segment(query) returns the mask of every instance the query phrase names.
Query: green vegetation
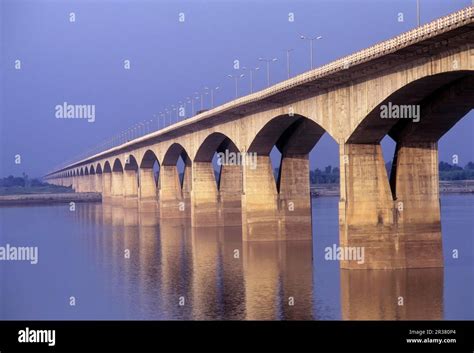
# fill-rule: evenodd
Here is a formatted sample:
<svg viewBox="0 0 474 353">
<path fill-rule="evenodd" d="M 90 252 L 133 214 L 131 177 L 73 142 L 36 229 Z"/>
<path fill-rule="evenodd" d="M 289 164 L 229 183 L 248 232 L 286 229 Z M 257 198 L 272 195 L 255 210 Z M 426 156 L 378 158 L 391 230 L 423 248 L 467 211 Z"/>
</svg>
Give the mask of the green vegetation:
<svg viewBox="0 0 474 353">
<path fill-rule="evenodd" d="M 27 194 L 50 193 L 63 193 L 72 192 L 72 188 L 68 187 L 59 186 L 53 185 L 43 182 L 39 179 L 35 178 L 31 179 L 25 173 L 20 177 L 15 177 L 11 175 L 0 180 L 0 195 L 8 195 Z"/>
<path fill-rule="evenodd" d="M 469 162 L 463 167 L 456 165 L 452 165 L 443 161 L 439 163 L 439 176 L 440 180 L 445 181 L 474 180 L 474 162 Z M 332 168 L 331 166 L 327 166 L 324 170 L 316 169 L 310 172 L 310 184 L 326 184 L 339 183 L 339 168 Z M 392 161 L 386 162 L 387 175 L 390 175 L 392 165 Z M 278 176 L 278 168 L 274 171 Z"/>
</svg>

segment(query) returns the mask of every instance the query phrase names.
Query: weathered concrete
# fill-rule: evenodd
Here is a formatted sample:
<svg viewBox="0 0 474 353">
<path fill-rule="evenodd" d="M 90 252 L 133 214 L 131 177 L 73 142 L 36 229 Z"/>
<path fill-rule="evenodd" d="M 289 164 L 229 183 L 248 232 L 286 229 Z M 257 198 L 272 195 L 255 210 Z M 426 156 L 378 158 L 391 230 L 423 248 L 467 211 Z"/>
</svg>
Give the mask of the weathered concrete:
<svg viewBox="0 0 474 353">
<path fill-rule="evenodd" d="M 157 189 L 155 181 L 154 173 L 153 168 L 140 168 L 139 172 L 140 174 L 140 199 L 144 200 L 149 199 L 157 199 Z"/>
</svg>

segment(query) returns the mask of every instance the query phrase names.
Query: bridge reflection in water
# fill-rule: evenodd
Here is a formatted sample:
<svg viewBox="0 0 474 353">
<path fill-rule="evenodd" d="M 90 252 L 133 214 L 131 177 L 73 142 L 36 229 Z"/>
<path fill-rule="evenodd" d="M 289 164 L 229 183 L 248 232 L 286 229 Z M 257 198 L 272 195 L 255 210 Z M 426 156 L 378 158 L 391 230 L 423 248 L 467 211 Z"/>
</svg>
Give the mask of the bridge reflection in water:
<svg viewBox="0 0 474 353">
<path fill-rule="evenodd" d="M 314 250 L 311 241 L 269 241 L 243 242 L 241 226 L 191 227 L 191 220 L 169 219 L 160 223 L 155 202 L 135 204 L 80 204 L 74 214 L 82 229 L 92 264 L 107 277 L 104 285 L 111 301 L 121 307 L 123 317 L 129 319 L 219 319 L 296 320 L 327 319 L 366 320 L 443 319 L 443 269 L 357 270 L 339 270 L 318 272 L 313 256 Z M 323 276 L 340 276 L 340 288 L 320 288 L 328 283 Z M 341 298 L 334 311 L 321 298 L 322 291 L 334 298 Z"/>
</svg>

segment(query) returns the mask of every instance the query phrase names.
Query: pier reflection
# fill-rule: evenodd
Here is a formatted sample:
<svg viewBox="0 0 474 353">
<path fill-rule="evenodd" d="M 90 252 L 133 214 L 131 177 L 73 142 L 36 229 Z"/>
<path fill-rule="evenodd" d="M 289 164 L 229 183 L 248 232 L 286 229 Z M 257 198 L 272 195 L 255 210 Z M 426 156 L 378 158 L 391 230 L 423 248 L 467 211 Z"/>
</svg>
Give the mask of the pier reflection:
<svg viewBox="0 0 474 353">
<path fill-rule="evenodd" d="M 444 273 L 443 268 L 431 268 L 429 269 L 370 270 L 340 270 L 342 319 L 347 320 L 443 320 L 443 285 Z"/>
<path fill-rule="evenodd" d="M 87 250 L 98 271 L 106 273 L 104 285 L 112 303 L 117 303 L 124 317 L 128 319 L 194 319 L 311 320 L 320 317 L 317 312 L 322 310 L 315 302 L 313 247 L 311 241 L 272 241 L 242 242 L 241 226 L 225 226 L 192 228 L 190 220 L 181 218 L 160 220 L 156 203 L 114 205 L 106 204 L 79 204 L 75 218 L 79 224 Z M 443 269 L 384 270 L 342 270 L 325 274 L 335 276 L 339 275 L 340 290 L 335 286 L 327 291 L 336 297 L 340 294 L 340 306 L 341 318 L 345 320 L 428 320 L 443 319 Z"/>
</svg>

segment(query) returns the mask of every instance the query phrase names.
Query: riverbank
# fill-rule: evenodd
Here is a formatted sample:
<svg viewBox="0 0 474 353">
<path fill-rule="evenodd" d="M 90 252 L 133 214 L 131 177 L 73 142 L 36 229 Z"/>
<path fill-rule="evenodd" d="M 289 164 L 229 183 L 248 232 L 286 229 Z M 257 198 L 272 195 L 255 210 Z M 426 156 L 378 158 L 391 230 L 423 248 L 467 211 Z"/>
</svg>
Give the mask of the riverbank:
<svg viewBox="0 0 474 353">
<path fill-rule="evenodd" d="M 461 180 L 457 181 L 439 181 L 439 187 L 440 193 L 447 194 L 455 194 L 474 193 L 474 180 Z M 332 196 L 339 196 L 339 184 L 321 184 L 317 185 L 311 185 L 311 194 L 313 197 Z"/>
<path fill-rule="evenodd" d="M 74 202 L 101 202 L 102 197 L 100 193 L 41 193 L 37 194 L 28 194 L 6 195 L 0 195 L 0 206 L 7 205 L 20 205 L 43 204 L 65 203 Z"/>
<path fill-rule="evenodd" d="M 14 194 L 0 195 L 0 206 L 11 205 L 49 204 L 59 203 L 80 202 L 101 202 L 102 198 L 101 193 L 83 193 L 67 192 L 65 193 L 58 193 Z M 455 194 L 474 193 L 474 180 L 465 180 L 463 181 L 440 181 L 440 193 L 447 194 Z M 335 196 L 339 196 L 339 184 L 321 184 L 311 186 L 311 197 Z"/>
</svg>

